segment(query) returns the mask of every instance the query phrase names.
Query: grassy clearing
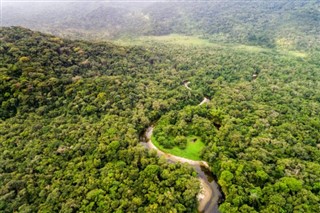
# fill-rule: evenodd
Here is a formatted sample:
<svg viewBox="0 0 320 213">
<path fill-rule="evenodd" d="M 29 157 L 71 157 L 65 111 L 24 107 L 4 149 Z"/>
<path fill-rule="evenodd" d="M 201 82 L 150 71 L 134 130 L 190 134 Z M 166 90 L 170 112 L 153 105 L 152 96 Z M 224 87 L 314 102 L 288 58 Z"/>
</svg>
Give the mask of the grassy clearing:
<svg viewBox="0 0 320 213">
<path fill-rule="evenodd" d="M 307 53 L 296 51 L 287 51 L 287 54 L 292 56 L 297 57 L 304 58 L 308 56 Z"/>
<path fill-rule="evenodd" d="M 189 136 L 187 139 L 187 145 L 185 149 L 181 149 L 178 147 L 174 147 L 171 149 L 167 149 L 160 145 L 156 140 L 154 136 L 152 136 L 152 143 L 159 149 L 164 152 L 177 156 L 186 158 L 192 160 L 201 160 L 200 155 L 201 152 L 205 145 L 201 140 L 199 137 L 193 136 Z M 193 139 L 196 139 L 195 143 L 194 141 L 193 143 Z"/>
<path fill-rule="evenodd" d="M 210 43 L 208 40 L 197 38 L 199 37 L 193 36 L 187 36 L 175 34 L 170 34 L 172 35 L 161 36 L 157 36 L 147 37 L 147 39 L 152 39 L 156 41 L 165 42 L 179 45 L 190 46 L 215 46 L 215 44 L 214 43 Z"/>
<path fill-rule="evenodd" d="M 127 46 L 137 45 L 140 46 L 148 46 L 148 45 L 152 46 L 156 43 L 157 44 L 165 44 L 182 46 L 187 47 L 211 48 L 215 48 L 219 49 L 220 48 L 246 52 L 252 53 L 267 52 L 274 52 L 276 49 L 276 52 L 282 55 L 288 56 L 299 57 L 303 57 L 301 58 L 307 57 L 307 53 L 296 51 L 291 51 L 286 49 L 281 45 L 277 45 L 277 48 L 273 49 L 250 45 L 237 44 L 229 43 L 221 43 L 211 42 L 208 40 L 200 38 L 196 36 L 187 36 L 176 34 L 169 34 L 171 35 L 157 36 L 144 36 L 133 38 L 124 38 L 113 41 L 117 44 Z"/>
<path fill-rule="evenodd" d="M 270 51 L 271 50 L 261 47 L 257 46 L 245 45 L 234 45 L 233 48 L 239 50 L 250 52 L 259 52 L 266 51 L 266 50 Z M 230 44 L 229 47 L 231 47 Z"/>
<path fill-rule="evenodd" d="M 171 35 L 157 36 L 143 36 L 135 38 L 127 39 L 121 39 L 116 41 L 116 43 L 123 45 L 145 45 L 149 43 L 155 43 L 153 42 L 162 43 L 177 45 L 188 46 L 193 47 L 197 46 L 198 47 L 214 47 L 220 46 L 220 45 L 213 43 L 212 43 L 207 40 L 194 36 L 187 36 L 175 34 L 169 34 Z"/>
</svg>

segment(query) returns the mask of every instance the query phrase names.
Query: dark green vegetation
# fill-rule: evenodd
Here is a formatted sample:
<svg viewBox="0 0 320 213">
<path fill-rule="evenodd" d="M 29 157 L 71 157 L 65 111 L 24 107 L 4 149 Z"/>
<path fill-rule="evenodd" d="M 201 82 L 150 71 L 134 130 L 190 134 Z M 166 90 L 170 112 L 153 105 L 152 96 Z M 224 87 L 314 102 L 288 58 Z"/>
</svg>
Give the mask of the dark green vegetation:
<svg viewBox="0 0 320 213">
<path fill-rule="evenodd" d="M 216 42 L 240 43 L 270 47 L 276 47 L 292 49 L 315 49 L 320 47 L 320 0 L 281 0 L 277 1 L 261 0 L 247 0 L 243 1 L 223 0 L 224 1 L 195 2 L 177 2 L 173 3 L 165 2 L 123 3 L 115 2 L 107 3 L 103 2 L 85 3 L 44 3 L 26 2 L 18 4 L 7 2 L 3 3 L 3 24 L 8 25 L 17 25 L 52 33 L 62 36 L 71 36 L 75 38 L 106 39 L 128 36 L 145 35 L 166 35 L 174 33 L 189 35 L 199 35 Z"/>
<path fill-rule="evenodd" d="M 226 199 L 220 206 L 220 212 L 318 212 L 320 197 L 319 181 L 320 181 L 320 74 L 319 54 L 314 52 L 303 58 L 276 52 L 271 49 L 253 49 L 249 47 L 241 49 L 218 46 L 189 48 L 184 45 L 171 51 L 179 55 L 183 62 L 177 66 L 191 83 L 192 90 L 189 94 L 196 92 L 211 98 L 208 108 L 219 109 L 222 115 L 222 121 L 218 122 L 219 130 L 214 126 L 214 122 L 208 122 L 210 140 L 205 140 L 207 145 L 203 151 L 202 158 L 212 166 L 213 173 L 217 175 Z M 186 112 L 182 111 L 169 114 L 160 119 L 160 125 L 164 121 L 163 131 L 173 132 L 180 127 L 172 128 L 169 124 L 176 124 L 185 119 L 173 120 Z M 205 125 L 190 128 L 203 129 Z M 207 132 L 201 132 L 205 136 Z"/>
<path fill-rule="evenodd" d="M 149 15 L 152 23 L 152 27 L 147 33 L 154 35 L 164 35 L 172 33 L 176 33 L 188 35 L 201 35 L 213 41 L 243 43 L 270 47 L 285 46 L 289 48 L 306 49 L 311 49 L 316 43 L 319 47 L 320 21 L 320 4 L 319 0 L 299 1 L 281 0 L 282 1 L 255 0 L 238 1 L 230 0 L 224 1 L 218 1 L 195 3 L 174 3 L 168 4 L 158 3 L 145 9 L 144 12 Z"/>
<path fill-rule="evenodd" d="M 148 42 L 144 47 L 121 47 L 106 43 L 94 43 L 64 40 L 19 28 L 3 28 L 1 32 L 0 89 L 1 115 L 0 126 L 0 207 L 3 212 L 33 212 L 37 210 L 51 212 L 93 211 L 98 212 L 143 212 L 194 211 L 196 207 L 196 195 L 199 187 L 192 170 L 178 164 L 168 164 L 153 153 L 147 153 L 138 143 L 138 135 L 154 121 L 168 123 L 171 117 L 177 118 L 169 124 L 178 126 L 184 119 L 182 115 L 192 115 L 185 127 L 176 130 L 192 131 L 181 136 L 194 135 L 201 138 L 206 145 L 200 157 L 209 163 L 226 196 L 226 200 L 220 206 L 220 212 L 319 212 L 320 192 L 320 59 L 318 51 L 308 51 L 302 56 L 268 49 L 247 47 L 239 48 L 231 45 L 193 46 L 167 44 L 161 41 Z M 186 89 L 181 83 L 186 79 L 191 82 L 192 91 Z M 212 102 L 200 107 L 196 107 L 207 96 Z M 214 112 L 219 112 L 219 119 L 214 118 Z"/>
<path fill-rule="evenodd" d="M 194 160 L 200 160 L 201 150 L 212 141 L 213 141 L 218 130 L 215 126 L 220 127 L 223 117 L 220 111 L 214 109 L 210 109 L 205 105 L 201 106 L 197 106 L 193 107 L 189 106 L 178 112 L 178 113 L 173 111 L 161 117 L 161 118 L 157 123 L 154 133 L 153 142 L 163 148 L 168 152 L 175 155 L 188 158 Z"/>
<path fill-rule="evenodd" d="M 197 206 L 196 195 L 200 188 L 193 169 L 177 164 L 168 164 L 165 160 L 157 158 L 155 153 L 148 153 L 142 146 L 137 146 L 139 132 L 164 111 L 194 102 L 186 100 L 184 92 L 176 92 L 172 89 L 180 85 L 179 79 L 175 77 L 163 79 L 163 75 L 176 76 L 168 73 L 178 73 L 165 62 L 168 58 L 162 55 L 155 55 L 140 48 L 124 48 L 105 43 L 73 42 L 19 28 L 3 28 L 0 32 L 1 43 L 0 48 L 0 104 L 0 212 L 124 212 L 194 212 Z"/>
</svg>

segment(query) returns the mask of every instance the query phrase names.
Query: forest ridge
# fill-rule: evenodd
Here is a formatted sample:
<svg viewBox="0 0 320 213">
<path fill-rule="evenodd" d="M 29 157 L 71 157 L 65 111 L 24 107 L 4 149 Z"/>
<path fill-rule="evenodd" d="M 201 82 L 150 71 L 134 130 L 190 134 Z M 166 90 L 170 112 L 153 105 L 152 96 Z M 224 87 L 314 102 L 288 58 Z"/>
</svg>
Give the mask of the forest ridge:
<svg viewBox="0 0 320 213">
<path fill-rule="evenodd" d="M 262 1 L 251 0 L 241 1 L 225 0 L 223 1 L 197 2 L 178 2 L 174 3 L 166 2 L 118 2 L 70 3 L 66 2 L 54 3 L 25 2 L 19 4 L 7 2 L 3 2 L 3 24 L 7 26 L 18 25 L 65 37 L 82 38 L 98 40 L 147 35 L 167 35 L 172 33 L 201 36 L 214 42 L 237 43 L 302 50 L 319 48 L 320 34 L 320 0 L 296 1 L 287 0 L 275 1 L 260 0 Z"/>
</svg>

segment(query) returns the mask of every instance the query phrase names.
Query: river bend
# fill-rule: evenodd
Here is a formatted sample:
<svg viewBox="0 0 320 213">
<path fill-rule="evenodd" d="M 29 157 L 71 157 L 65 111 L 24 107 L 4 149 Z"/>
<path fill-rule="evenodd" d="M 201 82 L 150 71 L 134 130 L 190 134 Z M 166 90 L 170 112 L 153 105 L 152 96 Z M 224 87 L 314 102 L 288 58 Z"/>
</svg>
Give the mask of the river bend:
<svg viewBox="0 0 320 213">
<path fill-rule="evenodd" d="M 215 181 L 208 165 L 206 161 L 196 161 L 172 155 L 164 152 L 160 150 L 152 143 L 151 138 L 154 127 L 150 126 L 144 133 L 144 141 L 140 143 L 146 148 L 150 150 L 156 150 L 158 155 L 159 156 L 163 156 L 170 162 L 175 162 L 186 163 L 195 168 L 198 174 L 198 177 L 201 184 L 201 190 L 198 196 L 199 205 L 198 206 L 198 211 L 202 213 L 218 213 L 218 207 L 219 201 L 222 197 L 219 186 Z"/>
</svg>

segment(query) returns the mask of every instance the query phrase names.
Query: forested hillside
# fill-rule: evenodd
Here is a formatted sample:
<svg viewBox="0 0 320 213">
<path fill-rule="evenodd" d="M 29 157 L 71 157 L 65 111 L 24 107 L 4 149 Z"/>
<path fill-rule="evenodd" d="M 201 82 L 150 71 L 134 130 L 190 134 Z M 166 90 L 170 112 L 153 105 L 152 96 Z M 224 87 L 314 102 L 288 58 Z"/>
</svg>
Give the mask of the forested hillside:
<svg viewBox="0 0 320 213">
<path fill-rule="evenodd" d="M 140 132 L 163 111 L 174 108 L 178 109 L 184 104 L 191 104 L 197 98 L 185 99 L 184 89 L 177 93 L 172 89 L 180 85 L 180 80 L 172 74 L 176 72 L 169 66 L 167 57 L 163 55 L 156 55 L 140 48 L 125 48 L 106 43 L 93 43 L 65 40 L 20 28 L 2 28 L 0 34 L 1 41 L 0 96 L 1 109 L 0 116 L 0 212 L 7 212 L 131 212 L 193 212 L 197 205 L 196 196 L 199 190 L 199 185 L 194 172 L 186 166 L 175 164 L 168 164 L 165 160 L 157 158 L 155 153 L 148 153 L 142 146 L 137 146 Z M 171 76 L 164 81 L 162 76 Z"/>
<path fill-rule="evenodd" d="M 320 76 L 319 55 L 316 53 L 303 57 L 280 53 L 267 49 L 257 49 L 249 47 L 241 49 L 232 46 L 224 47 L 220 45 L 214 46 L 195 46 L 181 45 L 175 49 L 170 43 L 167 47 L 162 43 L 154 46 L 161 46 L 161 50 L 166 49 L 181 60 L 176 69 L 184 72 L 184 78 L 191 82 L 188 86 L 192 89 L 191 94 L 195 91 L 210 99 L 210 103 L 192 108 L 187 106 L 182 110 L 162 116 L 159 121 L 158 135 L 174 138 L 169 141 L 173 144 L 162 144 L 166 146 L 180 146 L 175 137 L 180 136 L 196 135 L 201 137 L 206 146 L 202 153 L 202 159 L 206 160 L 212 167 L 213 173 L 218 176 L 218 181 L 227 199 L 219 206 L 220 212 L 317 212 L 319 207 L 320 155 L 320 87 L 319 82 Z"/>
<path fill-rule="evenodd" d="M 3 24 L 24 26 L 66 37 L 98 39 L 109 39 L 127 36 L 156 35 L 166 35 L 174 33 L 201 36 L 216 42 L 251 44 L 260 46 L 302 50 L 319 48 L 320 34 L 320 0 L 301 0 L 293 1 L 289 0 L 273 1 L 263 0 L 259 1 L 253 0 L 239 1 L 225 0 L 219 1 L 165 2 L 125 2 L 102 2 L 74 3 L 64 2 L 48 3 L 26 2 L 18 4 L 7 2 L 3 3 Z"/>
<path fill-rule="evenodd" d="M 155 124 L 155 135 L 176 138 L 178 132 L 183 132 L 180 136 L 193 135 L 201 139 L 205 146 L 200 155 L 201 159 L 207 161 L 222 188 L 226 198 L 219 208 L 221 212 L 318 212 L 320 199 L 320 54 L 315 51 L 299 54 L 249 46 L 213 45 L 195 45 L 175 44 L 160 40 L 147 41 L 142 45 L 117 46 L 111 43 L 97 42 L 71 41 L 17 27 L 1 29 L 0 36 L 0 91 L 1 112 L 0 116 L 0 211 L 7 212 L 127 212 L 194 212 L 197 206 L 197 195 L 200 188 L 194 171 L 186 165 L 168 163 L 153 152 L 147 152 L 139 143 L 139 135 L 151 124 Z M 184 149 L 184 141 L 179 138 L 173 143 L 164 144 L 169 148 L 177 145 Z M 203 98 L 207 97 L 211 102 L 198 106 Z M 182 84 L 188 80 L 190 91 Z"/>
<path fill-rule="evenodd" d="M 250 1 L 240 1 L 227 0 L 225 1 L 218 1 L 195 3 L 175 3 L 169 4 L 157 3 L 143 10 L 150 17 L 152 29 L 148 32 L 154 35 L 176 33 L 191 35 L 201 35 L 214 41 L 244 43 L 269 47 L 275 47 L 305 49 L 309 49 L 319 44 L 320 24 L 320 1 L 316 0 L 306 1 L 291 1 L 287 0 L 281 1 L 258 1 L 254 0 Z"/>
</svg>

